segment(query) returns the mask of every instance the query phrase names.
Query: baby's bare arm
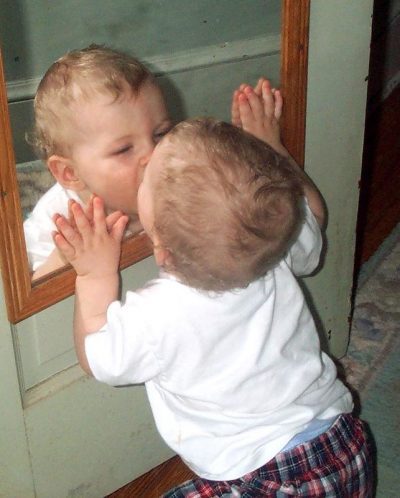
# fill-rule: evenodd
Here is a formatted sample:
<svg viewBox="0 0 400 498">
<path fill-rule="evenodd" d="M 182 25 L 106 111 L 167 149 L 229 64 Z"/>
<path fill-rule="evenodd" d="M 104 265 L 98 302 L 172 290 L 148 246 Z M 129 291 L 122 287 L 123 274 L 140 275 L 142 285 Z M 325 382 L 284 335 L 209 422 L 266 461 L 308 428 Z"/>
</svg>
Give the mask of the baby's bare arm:
<svg viewBox="0 0 400 498">
<path fill-rule="evenodd" d="M 89 220 L 78 203 L 74 203 L 70 208 L 75 222 L 72 223 L 62 216 L 55 216 L 55 223 L 58 230 L 54 235 L 54 240 L 59 250 L 74 268 L 77 274 L 75 293 L 74 328 L 74 338 L 76 351 L 80 365 L 87 373 L 91 373 L 85 351 L 85 340 L 86 336 L 99 330 L 107 321 L 106 315 L 108 306 L 118 298 L 119 279 L 118 272 L 122 238 L 128 218 L 121 214 L 114 222 L 112 228 L 108 230 L 103 203 L 100 198 L 96 197 L 93 200 L 93 219 Z"/>
<path fill-rule="evenodd" d="M 299 167 L 295 160 L 290 156 L 288 156 L 291 163 L 295 168 L 297 168 L 302 178 L 304 194 L 307 199 L 309 206 L 319 225 L 321 229 L 325 229 L 326 219 L 326 206 L 322 195 L 319 190 L 311 179 L 303 169 Z"/>
</svg>

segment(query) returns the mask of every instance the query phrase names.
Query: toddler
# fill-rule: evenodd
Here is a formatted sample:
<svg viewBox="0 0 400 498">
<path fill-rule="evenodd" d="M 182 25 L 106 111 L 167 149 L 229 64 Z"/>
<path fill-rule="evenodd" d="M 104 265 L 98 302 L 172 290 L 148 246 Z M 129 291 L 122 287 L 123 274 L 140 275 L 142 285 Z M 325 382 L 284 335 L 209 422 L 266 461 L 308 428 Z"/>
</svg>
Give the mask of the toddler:
<svg viewBox="0 0 400 498">
<path fill-rule="evenodd" d="M 301 169 L 263 142 L 232 125 L 209 119 L 198 119 L 180 123 L 161 140 L 150 159 L 138 192 L 139 220 L 152 241 L 160 275 L 141 289 L 127 292 L 125 302 L 118 301 L 118 266 L 122 236 L 128 219 L 121 214 L 107 227 L 103 201 L 98 197 L 93 198 L 93 220 L 88 219 L 78 202 L 71 205 L 73 223 L 63 216 L 55 216 L 57 231 L 53 234 L 56 245 L 77 272 L 73 336 L 81 368 L 100 381 L 117 387 L 144 382 L 157 426 L 165 441 L 199 477 L 166 493 L 167 498 L 289 496 L 372 497 L 369 447 L 362 422 L 351 414 L 353 405 L 349 390 L 338 380 L 334 363 L 320 349 L 317 331 L 296 277 L 309 274 L 318 266 L 325 212 L 319 192 Z"/>
<path fill-rule="evenodd" d="M 35 129 L 30 139 L 40 156 L 46 163 L 57 182 L 39 201 L 24 224 L 24 229 L 29 260 L 35 279 L 65 264 L 54 245 L 51 234 L 54 229 L 52 217 L 57 212 L 67 215 L 69 199 L 86 205 L 93 192 L 103 198 L 108 211 L 121 210 L 129 216 L 129 233 L 136 233 L 141 230 L 137 214 L 136 197 L 144 169 L 155 146 L 163 135 L 171 128 L 171 123 L 161 91 L 151 73 L 137 59 L 112 49 L 94 45 L 84 49 L 69 52 L 50 67 L 39 85 L 34 101 Z"/>
</svg>

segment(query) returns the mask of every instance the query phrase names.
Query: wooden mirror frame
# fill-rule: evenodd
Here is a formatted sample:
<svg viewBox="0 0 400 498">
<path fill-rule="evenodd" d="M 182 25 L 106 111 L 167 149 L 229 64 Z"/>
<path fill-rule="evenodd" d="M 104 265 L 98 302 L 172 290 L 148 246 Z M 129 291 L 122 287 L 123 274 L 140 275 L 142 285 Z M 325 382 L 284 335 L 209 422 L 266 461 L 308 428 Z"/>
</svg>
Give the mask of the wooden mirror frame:
<svg viewBox="0 0 400 498">
<path fill-rule="evenodd" d="M 2 58 L 0 53 L 0 240 L 1 267 L 9 322 L 16 323 L 58 302 L 74 293 L 75 272 L 68 266 L 32 284 L 27 256 L 21 214 L 21 209 L 6 89 Z M 309 14 L 310 0 L 282 0 L 281 58 L 281 87 L 285 105 L 281 126 L 283 140 L 287 148 L 299 164 L 303 165 L 304 156 L 306 96 Z M 140 234 L 124 241 L 121 259 L 121 269 L 141 260 L 150 255 L 152 251 L 146 235 Z"/>
</svg>

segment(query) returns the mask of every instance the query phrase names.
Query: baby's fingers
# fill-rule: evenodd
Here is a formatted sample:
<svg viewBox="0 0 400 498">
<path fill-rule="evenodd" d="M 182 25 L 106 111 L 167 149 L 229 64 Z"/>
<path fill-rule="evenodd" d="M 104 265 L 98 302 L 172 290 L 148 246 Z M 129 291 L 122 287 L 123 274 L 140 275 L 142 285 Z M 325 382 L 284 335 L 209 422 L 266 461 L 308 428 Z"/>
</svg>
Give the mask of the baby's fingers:
<svg viewBox="0 0 400 498">
<path fill-rule="evenodd" d="M 55 231 L 52 232 L 52 237 L 55 244 L 55 245 L 68 262 L 71 262 L 75 255 L 75 251 L 74 247 L 70 245 L 63 235 L 59 232 Z"/>
<path fill-rule="evenodd" d="M 282 115 L 283 103 L 283 98 L 281 93 L 280 90 L 275 90 L 273 93 L 275 101 L 275 105 L 274 114 L 275 117 L 278 121 L 280 119 Z"/>
<path fill-rule="evenodd" d="M 78 238 L 79 235 L 79 238 L 87 236 L 92 230 L 90 221 L 85 214 L 81 205 L 77 202 L 73 201 L 71 205 L 71 211 L 76 228 L 75 233 Z"/>
<path fill-rule="evenodd" d="M 265 116 L 270 120 L 273 116 L 274 118 L 275 106 L 275 101 L 274 94 L 272 91 L 270 83 L 268 80 L 264 80 L 263 84 L 262 85 L 262 95 L 264 106 L 264 110 Z"/>
<path fill-rule="evenodd" d="M 264 117 L 263 112 L 263 106 L 259 97 L 255 94 L 253 89 L 248 85 L 238 97 L 239 105 L 240 119 L 244 130 L 258 136 L 258 128 L 262 127 Z"/>
<path fill-rule="evenodd" d="M 255 94 L 259 97 L 262 97 L 262 88 L 264 81 L 268 81 L 265 79 L 267 78 L 261 77 L 258 81 L 255 87 L 254 86 L 254 90 Z"/>
<path fill-rule="evenodd" d="M 112 232 L 111 231 L 115 223 L 124 215 L 122 212 L 123 211 L 115 211 L 110 214 L 106 216 L 106 225 L 108 232 Z"/>
<path fill-rule="evenodd" d="M 94 196 L 92 201 L 93 205 L 93 223 L 96 233 L 107 233 L 107 227 L 106 218 L 103 200 L 99 196 Z"/>
<path fill-rule="evenodd" d="M 53 237 L 58 247 L 68 259 L 75 254 L 75 250 L 82 245 L 82 239 L 76 228 L 63 216 L 55 214 L 53 220 L 58 231 L 59 232 L 55 232 L 61 237 L 53 236 Z"/>
<path fill-rule="evenodd" d="M 68 221 L 72 227 L 76 227 L 75 221 L 74 218 L 72 211 L 72 205 L 73 205 L 75 201 L 73 199 L 69 199 L 68 202 Z"/>
<path fill-rule="evenodd" d="M 112 227 L 110 232 L 114 240 L 118 242 L 119 244 L 122 240 L 124 235 L 125 230 L 129 220 L 128 216 L 124 215 L 121 215 L 115 222 Z"/>
<path fill-rule="evenodd" d="M 233 94 L 232 100 L 231 111 L 231 123 L 235 126 L 240 128 L 242 123 L 241 123 L 239 107 L 239 102 L 238 98 L 240 93 L 237 89 Z"/>
</svg>

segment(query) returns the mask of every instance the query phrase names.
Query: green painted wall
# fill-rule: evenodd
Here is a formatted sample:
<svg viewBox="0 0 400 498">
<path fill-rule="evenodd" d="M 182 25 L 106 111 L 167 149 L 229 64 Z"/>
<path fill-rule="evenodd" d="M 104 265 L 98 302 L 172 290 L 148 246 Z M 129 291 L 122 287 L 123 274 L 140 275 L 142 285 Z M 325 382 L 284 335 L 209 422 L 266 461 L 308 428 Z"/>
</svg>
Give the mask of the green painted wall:
<svg viewBox="0 0 400 498">
<path fill-rule="evenodd" d="M 93 43 L 110 44 L 115 48 L 127 50 L 144 60 L 183 50 L 187 50 L 260 36 L 269 33 L 279 34 L 280 0 L 193 0 L 50 0 L 15 0 L 0 3 L 0 16 L 8 21 L 0 26 L 0 38 L 5 54 L 6 80 L 21 80 L 40 77 L 51 63 L 66 51 Z"/>
</svg>

